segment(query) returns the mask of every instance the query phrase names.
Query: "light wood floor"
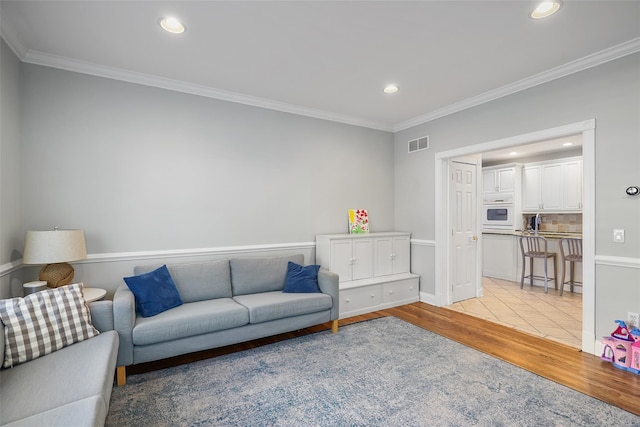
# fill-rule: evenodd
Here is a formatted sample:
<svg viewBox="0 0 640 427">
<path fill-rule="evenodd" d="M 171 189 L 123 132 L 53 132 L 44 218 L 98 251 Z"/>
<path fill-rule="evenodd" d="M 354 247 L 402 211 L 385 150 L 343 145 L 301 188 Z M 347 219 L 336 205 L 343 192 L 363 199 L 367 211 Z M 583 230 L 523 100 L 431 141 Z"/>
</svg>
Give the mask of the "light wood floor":
<svg viewBox="0 0 640 427">
<path fill-rule="evenodd" d="M 518 329 L 529 334 L 560 342 L 580 350 L 582 338 L 582 293 L 571 293 L 569 286 L 564 286 L 567 288 L 562 296 L 552 286 L 545 294 L 542 286 L 530 286 L 527 282 L 522 290 L 519 283 L 495 278 L 483 277 L 482 281 L 484 296 L 454 303 L 448 308 Z"/>
<path fill-rule="evenodd" d="M 640 416 L 640 376 L 617 369 L 610 363 L 602 361 L 599 357 L 584 353 L 574 348 L 520 331 L 510 327 L 494 323 L 447 308 L 436 307 L 420 302 L 341 320 L 340 326 L 386 316 L 393 316 L 488 354 L 534 373 Z M 190 362 L 255 347 L 290 338 L 329 329 L 331 324 L 327 324 L 250 342 L 129 367 L 128 374 L 134 374 Z"/>
</svg>

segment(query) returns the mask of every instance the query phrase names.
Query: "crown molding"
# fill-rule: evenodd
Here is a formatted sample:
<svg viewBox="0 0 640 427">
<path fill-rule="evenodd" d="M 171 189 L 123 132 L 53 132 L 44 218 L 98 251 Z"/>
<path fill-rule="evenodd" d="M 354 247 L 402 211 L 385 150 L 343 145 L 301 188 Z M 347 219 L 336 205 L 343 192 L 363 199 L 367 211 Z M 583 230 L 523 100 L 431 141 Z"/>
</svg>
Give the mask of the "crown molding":
<svg viewBox="0 0 640 427">
<path fill-rule="evenodd" d="M 10 48 L 18 58 L 22 61 L 27 52 L 27 50 L 24 46 L 19 40 L 12 26 L 9 24 L 4 16 L 0 14 L 0 37 L 2 37 Z"/>
<path fill-rule="evenodd" d="M 209 87 L 177 80 L 112 67 L 36 51 L 28 50 L 22 58 L 23 62 L 106 78 L 169 90 L 231 102 L 319 119 L 379 130 L 392 132 L 393 128 L 390 124 L 383 123 L 321 110 L 299 106 L 282 102 Z"/>
<path fill-rule="evenodd" d="M 600 65 L 640 51 L 640 37 L 614 46 L 532 76 L 450 105 L 434 111 L 394 125 L 393 131 L 397 132 L 438 119 L 485 103 L 534 87 Z"/>
</svg>

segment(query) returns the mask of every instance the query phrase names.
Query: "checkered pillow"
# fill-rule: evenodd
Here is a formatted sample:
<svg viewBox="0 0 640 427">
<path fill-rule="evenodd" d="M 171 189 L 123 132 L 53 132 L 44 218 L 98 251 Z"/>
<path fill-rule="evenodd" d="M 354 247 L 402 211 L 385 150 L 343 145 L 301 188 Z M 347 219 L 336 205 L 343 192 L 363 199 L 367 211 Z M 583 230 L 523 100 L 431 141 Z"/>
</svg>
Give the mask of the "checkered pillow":
<svg viewBox="0 0 640 427">
<path fill-rule="evenodd" d="M 90 312 L 82 294 L 82 284 L 73 284 L 30 294 L 23 298 L 16 298 L 0 300 L 0 319 L 4 325 L 5 331 L 5 354 L 3 367 L 7 368 L 45 355 L 77 342 L 90 338 L 100 333 L 92 326 Z"/>
</svg>

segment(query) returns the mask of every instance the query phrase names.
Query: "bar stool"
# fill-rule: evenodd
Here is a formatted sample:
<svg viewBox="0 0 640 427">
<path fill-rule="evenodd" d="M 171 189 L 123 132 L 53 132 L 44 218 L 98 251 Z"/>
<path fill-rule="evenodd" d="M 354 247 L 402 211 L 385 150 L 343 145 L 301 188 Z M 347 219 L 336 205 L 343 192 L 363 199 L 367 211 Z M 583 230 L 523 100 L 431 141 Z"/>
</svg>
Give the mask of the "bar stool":
<svg viewBox="0 0 640 427">
<path fill-rule="evenodd" d="M 560 291 L 560 296 L 563 295 L 564 286 L 566 283 L 570 284 L 570 289 L 572 293 L 574 290 L 574 286 L 582 286 L 582 282 L 578 282 L 574 280 L 575 268 L 575 262 L 582 262 L 582 239 L 576 238 L 562 238 L 560 242 L 560 247 L 562 262 L 562 277 Z M 569 281 L 565 283 L 566 262 L 569 262 Z"/>
<path fill-rule="evenodd" d="M 524 279 L 529 277 L 531 286 L 533 286 L 533 279 L 544 279 L 544 292 L 548 293 L 548 282 L 553 279 L 555 284 L 555 289 L 558 289 L 557 270 L 557 254 L 554 252 L 548 252 L 547 247 L 547 242 L 546 238 L 539 236 L 520 236 L 520 245 L 522 256 L 522 265 L 521 290 L 524 285 Z M 543 259 L 544 263 L 544 276 L 538 276 L 534 275 L 534 258 Z M 548 259 L 553 258 L 554 273 L 554 277 L 548 277 Z M 530 270 L 530 274 L 525 277 L 526 263 L 526 258 L 529 258 Z"/>
</svg>

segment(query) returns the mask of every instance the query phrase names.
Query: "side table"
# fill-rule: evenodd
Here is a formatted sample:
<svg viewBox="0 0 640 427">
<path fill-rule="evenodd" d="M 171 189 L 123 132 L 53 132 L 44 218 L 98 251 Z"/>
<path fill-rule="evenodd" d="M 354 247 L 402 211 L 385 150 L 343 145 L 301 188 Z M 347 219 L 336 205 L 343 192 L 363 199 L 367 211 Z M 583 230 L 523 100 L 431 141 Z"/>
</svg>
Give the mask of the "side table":
<svg viewBox="0 0 640 427">
<path fill-rule="evenodd" d="M 106 294 L 106 289 L 87 287 L 82 287 L 82 291 L 84 298 L 87 303 L 96 301 L 100 300 L 104 298 Z"/>
</svg>

